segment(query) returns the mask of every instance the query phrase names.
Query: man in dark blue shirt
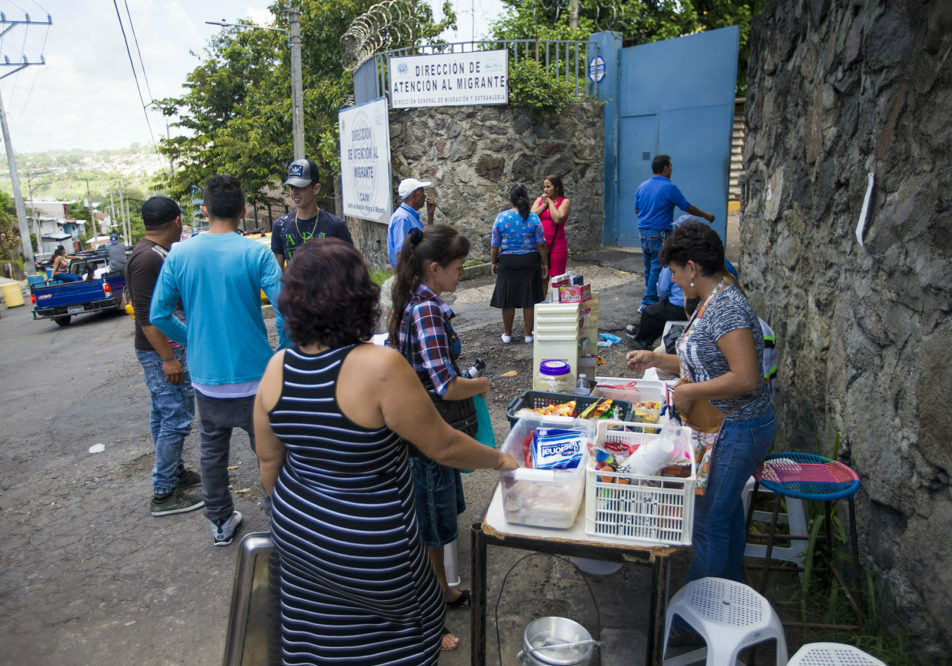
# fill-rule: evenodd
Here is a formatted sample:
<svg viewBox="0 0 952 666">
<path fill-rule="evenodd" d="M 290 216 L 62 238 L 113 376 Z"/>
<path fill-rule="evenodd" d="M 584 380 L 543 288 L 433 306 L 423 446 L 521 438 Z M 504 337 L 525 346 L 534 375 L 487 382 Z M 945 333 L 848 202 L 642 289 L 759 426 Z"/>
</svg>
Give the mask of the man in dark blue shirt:
<svg viewBox="0 0 952 666">
<path fill-rule="evenodd" d="M 290 262 L 296 249 L 310 238 L 319 238 L 334 237 L 353 244 L 352 238 L 346 223 L 339 218 L 317 207 L 316 198 L 321 190 L 318 168 L 309 158 L 292 161 L 288 168 L 288 177 L 285 184 L 289 189 L 289 195 L 295 207 L 295 211 L 278 219 L 273 226 L 271 240 L 271 249 L 283 270 L 286 262 Z"/>
<path fill-rule="evenodd" d="M 646 290 L 638 311 L 639 315 L 648 305 L 658 302 L 657 283 L 661 268 L 659 260 L 660 251 L 665 238 L 671 232 L 674 206 L 688 213 L 703 218 L 712 223 L 715 218 L 713 214 L 704 211 L 689 203 L 679 189 L 670 179 L 673 169 L 670 156 L 666 154 L 658 154 L 652 161 L 653 177 L 645 181 L 637 188 L 635 196 L 635 211 L 639 221 L 639 231 L 643 255 Z M 637 327 L 635 323 L 625 328 L 630 334 L 635 334 Z"/>
</svg>

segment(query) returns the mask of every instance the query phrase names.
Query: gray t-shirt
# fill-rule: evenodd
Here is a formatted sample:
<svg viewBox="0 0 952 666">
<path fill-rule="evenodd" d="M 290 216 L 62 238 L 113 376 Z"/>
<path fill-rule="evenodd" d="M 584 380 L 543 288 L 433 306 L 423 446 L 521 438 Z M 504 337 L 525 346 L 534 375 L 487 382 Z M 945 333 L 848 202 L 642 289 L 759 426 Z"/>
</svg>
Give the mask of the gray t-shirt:
<svg viewBox="0 0 952 666">
<path fill-rule="evenodd" d="M 736 287 L 729 285 L 713 298 L 702 315 L 694 323 L 683 350 L 683 359 L 691 374 L 692 381 L 700 382 L 721 376 L 730 369 L 727 360 L 717 345 L 717 341 L 731 331 L 743 328 L 749 329 L 753 335 L 759 368 L 763 365 L 764 342 L 759 320 L 744 294 Z M 726 415 L 726 421 L 743 421 L 761 415 L 770 406 L 770 393 L 763 382 L 753 392 L 725 400 L 711 400 L 712 405 L 726 413 L 738 406 L 735 411 Z"/>
</svg>

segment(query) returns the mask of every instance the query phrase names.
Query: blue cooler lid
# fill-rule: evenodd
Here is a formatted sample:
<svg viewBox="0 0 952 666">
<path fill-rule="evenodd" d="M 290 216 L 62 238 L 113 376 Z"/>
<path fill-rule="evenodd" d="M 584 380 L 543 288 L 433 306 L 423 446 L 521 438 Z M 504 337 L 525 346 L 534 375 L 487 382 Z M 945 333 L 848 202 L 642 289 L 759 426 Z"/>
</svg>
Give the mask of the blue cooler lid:
<svg viewBox="0 0 952 666">
<path fill-rule="evenodd" d="M 545 360 L 540 363 L 539 372 L 544 375 L 551 376 L 562 376 L 570 374 L 571 370 L 571 366 L 567 362 L 560 360 Z"/>
</svg>

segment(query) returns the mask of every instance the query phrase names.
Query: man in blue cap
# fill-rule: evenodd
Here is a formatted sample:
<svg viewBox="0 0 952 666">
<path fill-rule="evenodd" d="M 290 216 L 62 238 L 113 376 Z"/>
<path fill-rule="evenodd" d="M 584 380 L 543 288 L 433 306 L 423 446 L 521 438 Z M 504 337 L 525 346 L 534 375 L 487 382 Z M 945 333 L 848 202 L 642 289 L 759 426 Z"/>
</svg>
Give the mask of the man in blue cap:
<svg viewBox="0 0 952 666">
<path fill-rule="evenodd" d="M 124 271 L 126 266 L 127 258 L 125 245 L 120 243 L 118 234 L 114 233 L 110 235 L 110 241 L 106 249 L 108 260 L 109 271 Z"/>
</svg>

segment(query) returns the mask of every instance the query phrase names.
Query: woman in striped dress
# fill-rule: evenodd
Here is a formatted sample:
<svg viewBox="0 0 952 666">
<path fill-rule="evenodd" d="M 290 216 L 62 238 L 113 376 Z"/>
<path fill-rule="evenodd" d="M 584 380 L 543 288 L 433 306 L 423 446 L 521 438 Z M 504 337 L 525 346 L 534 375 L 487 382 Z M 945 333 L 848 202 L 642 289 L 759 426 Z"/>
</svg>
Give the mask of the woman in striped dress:
<svg viewBox="0 0 952 666">
<path fill-rule="evenodd" d="M 335 239 L 312 239 L 299 249 L 286 273 L 279 305 L 295 347 L 277 353 L 267 367 L 255 402 L 255 428 L 262 483 L 273 499 L 272 535 L 281 560 L 281 614 L 283 663 L 436 664 L 444 632 L 445 602 L 422 543 L 415 517 L 412 482 L 404 439 L 413 441 L 422 453 L 452 467 L 515 469 L 514 459 L 482 445 L 444 423 L 406 360 L 394 350 L 361 343 L 372 335 L 378 315 L 378 288 L 372 283 L 360 254 L 350 245 Z"/>
</svg>

